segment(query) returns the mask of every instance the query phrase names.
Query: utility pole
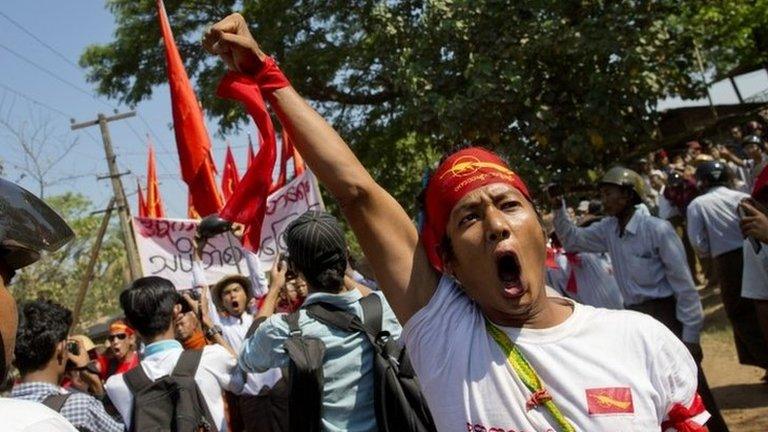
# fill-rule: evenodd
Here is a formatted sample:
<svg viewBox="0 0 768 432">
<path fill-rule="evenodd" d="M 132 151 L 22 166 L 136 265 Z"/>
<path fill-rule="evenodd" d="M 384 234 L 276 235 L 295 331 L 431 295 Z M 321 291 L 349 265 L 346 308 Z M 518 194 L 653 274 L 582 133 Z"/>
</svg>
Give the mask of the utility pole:
<svg viewBox="0 0 768 432">
<path fill-rule="evenodd" d="M 131 278 L 134 279 L 141 277 L 142 273 L 136 244 L 130 223 L 130 213 L 122 183 L 120 177 L 127 173 L 119 173 L 116 161 L 116 157 L 113 150 L 108 127 L 108 122 L 120 120 L 135 116 L 135 111 L 121 113 L 108 117 L 103 114 L 99 113 L 97 119 L 71 125 L 71 129 L 75 130 L 92 126 L 99 125 L 102 137 L 109 173 L 113 189 L 114 197 L 119 218 L 128 260 Z"/>
<path fill-rule="evenodd" d="M 705 85 L 707 93 L 707 97 L 712 114 L 715 121 L 717 122 L 718 118 L 718 114 L 716 109 L 711 95 L 709 89 L 709 84 L 707 79 L 702 57 L 697 44 L 694 43 L 694 52 L 699 69 L 702 76 L 702 79 Z"/>
</svg>

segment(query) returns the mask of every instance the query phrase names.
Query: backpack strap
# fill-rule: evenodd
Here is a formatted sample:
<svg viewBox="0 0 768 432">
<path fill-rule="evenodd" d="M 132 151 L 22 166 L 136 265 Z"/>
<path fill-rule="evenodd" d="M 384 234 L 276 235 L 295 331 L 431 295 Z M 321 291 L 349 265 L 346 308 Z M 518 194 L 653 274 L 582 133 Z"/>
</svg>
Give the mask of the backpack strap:
<svg viewBox="0 0 768 432">
<path fill-rule="evenodd" d="M 58 393 L 47 396 L 41 403 L 58 413 L 60 413 L 64 405 L 68 399 L 71 395 L 71 393 L 63 394 Z"/>
<path fill-rule="evenodd" d="M 360 301 L 363 311 L 363 316 L 365 327 L 371 331 L 374 336 L 378 336 L 381 332 L 382 328 L 383 314 L 383 309 L 380 296 L 374 294 L 370 294 L 360 299 Z"/>
<path fill-rule="evenodd" d="M 202 350 L 197 350 L 189 349 L 182 352 L 171 374 L 174 377 L 194 377 L 202 356 Z"/>
<path fill-rule="evenodd" d="M 140 363 L 129 371 L 122 374 L 124 380 L 128 388 L 134 396 L 138 393 L 152 385 L 153 382 L 145 373 Z"/>
<path fill-rule="evenodd" d="M 296 334 L 301 335 L 301 330 L 299 324 L 299 312 L 298 310 L 288 314 L 283 315 L 283 319 L 288 325 L 290 334 Z"/>
<path fill-rule="evenodd" d="M 340 309 L 338 307 L 324 303 L 313 303 L 305 308 L 308 314 L 324 324 L 349 332 L 358 332 L 367 333 L 363 324 L 357 316 Z"/>
</svg>

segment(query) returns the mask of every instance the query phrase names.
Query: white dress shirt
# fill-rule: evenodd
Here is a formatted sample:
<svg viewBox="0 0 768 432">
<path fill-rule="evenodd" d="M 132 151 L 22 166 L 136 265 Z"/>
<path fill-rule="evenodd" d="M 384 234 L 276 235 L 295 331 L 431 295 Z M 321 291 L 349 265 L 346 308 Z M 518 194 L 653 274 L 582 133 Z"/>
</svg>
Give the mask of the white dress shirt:
<svg viewBox="0 0 768 432">
<path fill-rule="evenodd" d="M 554 223 L 556 232 L 565 249 L 570 252 L 582 252 L 609 253 L 613 267 L 615 277 L 623 296 L 625 306 L 637 305 L 649 300 L 668 297 L 674 295 L 676 299 L 676 316 L 683 326 L 682 340 L 686 342 L 698 343 L 703 321 L 703 313 L 700 299 L 691 276 L 682 242 L 670 223 L 637 210 L 625 227 L 624 234 L 620 236 L 618 220 L 614 217 L 608 217 L 585 228 L 578 228 L 570 221 L 564 206 L 555 211 Z"/>
<path fill-rule="evenodd" d="M 733 190 L 722 186 L 717 186 L 696 198 L 691 202 L 687 209 L 687 233 L 693 247 L 699 256 L 706 257 L 715 257 L 742 247 L 743 239 L 739 225 L 738 204 L 745 198 L 750 197 L 745 193 Z"/>
</svg>

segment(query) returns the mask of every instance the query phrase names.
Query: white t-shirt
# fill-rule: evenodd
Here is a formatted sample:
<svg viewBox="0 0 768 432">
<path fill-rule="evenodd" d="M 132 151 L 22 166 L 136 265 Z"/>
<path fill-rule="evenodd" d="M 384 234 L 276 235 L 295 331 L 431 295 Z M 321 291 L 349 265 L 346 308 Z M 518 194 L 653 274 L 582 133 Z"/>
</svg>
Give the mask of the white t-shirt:
<svg viewBox="0 0 768 432">
<path fill-rule="evenodd" d="M 248 330 L 251 326 L 254 320 L 252 315 L 244 312 L 240 318 L 229 316 L 225 316 L 220 319 L 222 331 L 222 336 L 230 345 L 234 351 L 239 353 L 243 345 Z M 282 371 L 278 368 L 273 368 L 261 373 L 246 373 L 246 381 L 241 393 L 247 395 L 258 395 L 264 387 L 269 388 L 273 387 L 282 376 Z"/>
<path fill-rule="evenodd" d="M 228 390 L 236 393 L 241 390 L 233 378 L 233 374 L 237 373 L 236 360 L 226 349 L 219 345 L 209 345 L 204 347 L 201 359 L 195 376 L 195 380 L 206 402 L 218 430 L 223 432 L 228 431 L 224 413 L 222 390 Z M 140 365 L 150 380 L 156 380 L 172 372 L 183 350 L 180 345 L 149 355 L 141 360 Z M 132 419 L 133 397 L 121 374 L 110 377 L 107 381 L 105 387 L 108 396 L 123 418 L 126 429 L 130 431 L 130 424 Z M 153 345 L 149 344 L 148 349 Z"/>
<path fill-rule="evenodd" d="M 0 398 L 0 420 L 2 423 L 2 430 L 8 432 L 78 432 L 63 416 L 40 403 L 24 400 L 5 398 Z"/>
<path fill-rule="evenodd" d="M 674 404 L 692 406 L 697 386 L 697 371 L 695 363 L 685 347 L 667 328 L 649 316 L 634 312 L 600 309 L 568 302 L 575 308 L 572 315 L 563 323 L 549 329 L 501 328 L 518 347 L 538 375 L 560 410 L 578 431 L 657 431 Z M 413 316 L 404 327 L 403 338 L 439 431 L 510 431 L 543 432 L 560 430 L 543 407 L 525 410 L 531 393 L 514 373 L 499 347 L 486 331 L 483 316 L 478 306 L 466 296 L 454 280 L 444 275 L 430 303 Z M 709 414 L 705 411 L 694 419 L 701 425 L 708 419 Z"/>
<path fill-rule="evenodd" d="M 768 245 L 760 242 L 760 251 L 756 253 L 752 244 L 749 240 L 744 240 L 743 253 L 743 275 L 741 296 L 747 298 L 757 300 L 768 300 Z"/>
</svg>

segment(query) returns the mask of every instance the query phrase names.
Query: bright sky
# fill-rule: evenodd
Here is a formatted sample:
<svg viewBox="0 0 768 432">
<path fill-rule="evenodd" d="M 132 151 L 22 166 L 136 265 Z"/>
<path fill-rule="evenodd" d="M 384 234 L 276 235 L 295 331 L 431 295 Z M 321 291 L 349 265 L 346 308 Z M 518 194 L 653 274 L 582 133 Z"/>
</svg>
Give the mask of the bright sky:
<svg viewBox="0 0 768 432">
<path fill-rule="evenodd" d="M 83 193 L 93 201 L 96 209 L 105 207 L 112 193 L 108 180 L 97 180 L 96 176 L 108 173 L 98 127 L 73 132 L 69 131 L 69 118 L 80 122 L 95 119 L 97 113 L 111 114 L 116 106 L 121 112 L 129 109 L 113 101 L 95 97 L 91 85 L 85 81 L 85 72 L 75 65 L 85 47 L 90 44 L 110 42 L 115 26 L 114 20 L 102 1 L 92 0 L 65 1 L 57 0 L 3 2 L 0 8 L 0 117 L 17 126 L 26 120 L 32 124 L 47 123 L 54 137 L 69 142 L 76 139 L 77 144 L 50 173 L 51 178 L 77 177 L 48 187 L 46 194 L 54 194 L 72 190 Z M 138 117 L 110 123 L 110 130 L 121 172 L 129 170 L 132 174 L 122 178 L 130 204 L 135 214 L 136 202 L 136 175 L 143 180 L 146 173 L 147 134 L 151 135 L 156 147 L 162 194 L 169 217 L 186 217 L 187 187 L 181 180 L 173 133 L 169 126 L 172 121 L 169 95 L 167 85 L 155 88 L 152 99 L 136 106 Z M 37 183 L 23 176 L 17 166 L 24 162 L 15 139 L 4 130 L 0 129 L 0 157 L 5 165 L 6 177 L 34 190 Z M 764 70 L 737 78 L 737 82 L 745 98 L 768 88 L 768 77 Z M 737 103 L 737 99 L 728 81 L 714 85 L 711 92 L 717 104 Z M 244 134 L 228 137 L 242 174 L 245 167 L 247 138 Z M 212 134 L 215 160 L 220 169 L 224 161 L 225 141 L 215 136 L 216 126 L 210 122 L 207 127 Z M 703 105 L 707 100 L 684 102 L 674 98 L 659 102 L 659 107 L 665 109 L 683 105 Z M 61 153 L 61 141 L 52 138 L 46 158 L 57 158 Z M 34 37 L 12 23 L 9 18 L 19 24 Z M 55 53 L 37 41 L 35 37 L 52 48 Z"/>
</svg>

